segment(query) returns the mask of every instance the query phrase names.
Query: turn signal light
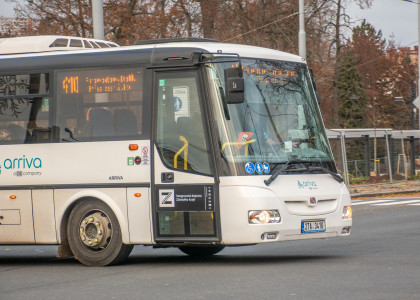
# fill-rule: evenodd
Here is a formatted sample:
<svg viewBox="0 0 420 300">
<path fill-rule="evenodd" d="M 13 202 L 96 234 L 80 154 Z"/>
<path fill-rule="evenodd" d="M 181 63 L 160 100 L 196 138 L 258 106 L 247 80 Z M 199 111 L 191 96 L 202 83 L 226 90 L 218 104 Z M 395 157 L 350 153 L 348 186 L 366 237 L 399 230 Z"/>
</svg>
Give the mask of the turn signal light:
<svg viewBox="0 0 420 300">
<path fill-rule="evenodd" d="M 16 199 L 16 195 L 10 195 L 9 198 L 12 199 Z"/>
<path fill-rule="evenodd" d="M 134 196 L 136 197 L 140 197 L 143 195 L 140 193 L 135 193 Z"/>
<path fill-rule="evenodd" d="M 139 148 L 137 144 L 129 144 L 129 150 L 134 151 L 134 150 L 138 150 L 138 148 Z"/>
</svg>

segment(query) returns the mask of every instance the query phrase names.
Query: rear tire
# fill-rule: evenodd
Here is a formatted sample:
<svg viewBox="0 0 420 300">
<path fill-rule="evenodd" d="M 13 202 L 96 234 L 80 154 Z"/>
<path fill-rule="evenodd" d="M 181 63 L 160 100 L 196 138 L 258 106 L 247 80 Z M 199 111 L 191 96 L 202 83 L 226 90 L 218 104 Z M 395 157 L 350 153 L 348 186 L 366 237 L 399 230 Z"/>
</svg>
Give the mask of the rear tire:
<svg viewBox="0 0 420 300">
<path fill-rule="evenodd" d="M 223 250 L 225 246 L 195 246 L 197 247 L 191 246 L 182 246 L 178 248 L 184 253 L 189 255 L 190 256 L 198 257 L 199 256 L 210 256 L 218 253 Z"/>
<path fill-rule="evenodd" d="M 104 203 L 98 200 L 92 199 L 87 200 L 83 200 L 76 204 L 69 216 L 67 231 L 69 245 L 76 258 L 83 264 L 87 266 L 103 266 L 121 263 L 127 258 L 133 249 L 133 245 L 126 245 L 122 243 L 122 237 L 119 223 L 113 211 Z"/>
</svg>

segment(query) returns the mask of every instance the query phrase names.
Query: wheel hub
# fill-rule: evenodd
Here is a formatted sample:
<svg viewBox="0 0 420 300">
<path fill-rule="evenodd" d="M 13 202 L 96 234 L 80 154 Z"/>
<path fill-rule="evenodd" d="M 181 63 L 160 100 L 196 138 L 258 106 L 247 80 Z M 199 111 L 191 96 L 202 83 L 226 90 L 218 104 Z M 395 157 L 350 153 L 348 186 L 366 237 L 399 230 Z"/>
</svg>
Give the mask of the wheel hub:
<svg viewBox="0 0 420 300">
<path fill-rule="evenodd" d="M 111 239 L 112 231 L 111 221 L 109 219 L 106 214 L 97 211 L 89 214 L 82 220 L 80 227 L 80 238 L 83 243 L 88 247 L 95 248 L 106 247 Z"/>
</svg>

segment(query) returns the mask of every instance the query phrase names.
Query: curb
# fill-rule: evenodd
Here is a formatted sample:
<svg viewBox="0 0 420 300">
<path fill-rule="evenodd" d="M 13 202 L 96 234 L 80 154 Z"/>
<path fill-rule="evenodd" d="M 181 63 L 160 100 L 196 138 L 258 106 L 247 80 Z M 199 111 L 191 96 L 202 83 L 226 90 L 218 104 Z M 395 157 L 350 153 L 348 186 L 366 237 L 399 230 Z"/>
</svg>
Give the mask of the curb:
<svg viewBox="0 0 420 300">
<path fill-rule="evenodd" d="M 370 197 L 374 197 L 388 195 L 400 194 L 413 193 L 420 193 L 420 190 L 418 189 L 414 189 L 410 190 L 406 190 L 390 191 L 375 192 L 357 193 L 352 193 L 350 194 L 351 198 Z"/>
</svg>

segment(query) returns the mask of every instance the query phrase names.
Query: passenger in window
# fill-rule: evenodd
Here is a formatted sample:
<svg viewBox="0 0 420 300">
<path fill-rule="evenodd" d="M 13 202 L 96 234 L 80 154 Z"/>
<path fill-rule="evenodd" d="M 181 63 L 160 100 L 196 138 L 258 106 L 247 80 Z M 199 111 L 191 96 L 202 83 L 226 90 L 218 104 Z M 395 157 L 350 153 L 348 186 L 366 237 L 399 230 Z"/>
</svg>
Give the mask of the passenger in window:
<svg viewBox="0 0 420 300">
<path fill-rule="evenodd" d="M 11 134 L 9 130 L 5 128 L 0 128 L 0 141 L 10 141 L 11 139 Z"/>
</svg>

